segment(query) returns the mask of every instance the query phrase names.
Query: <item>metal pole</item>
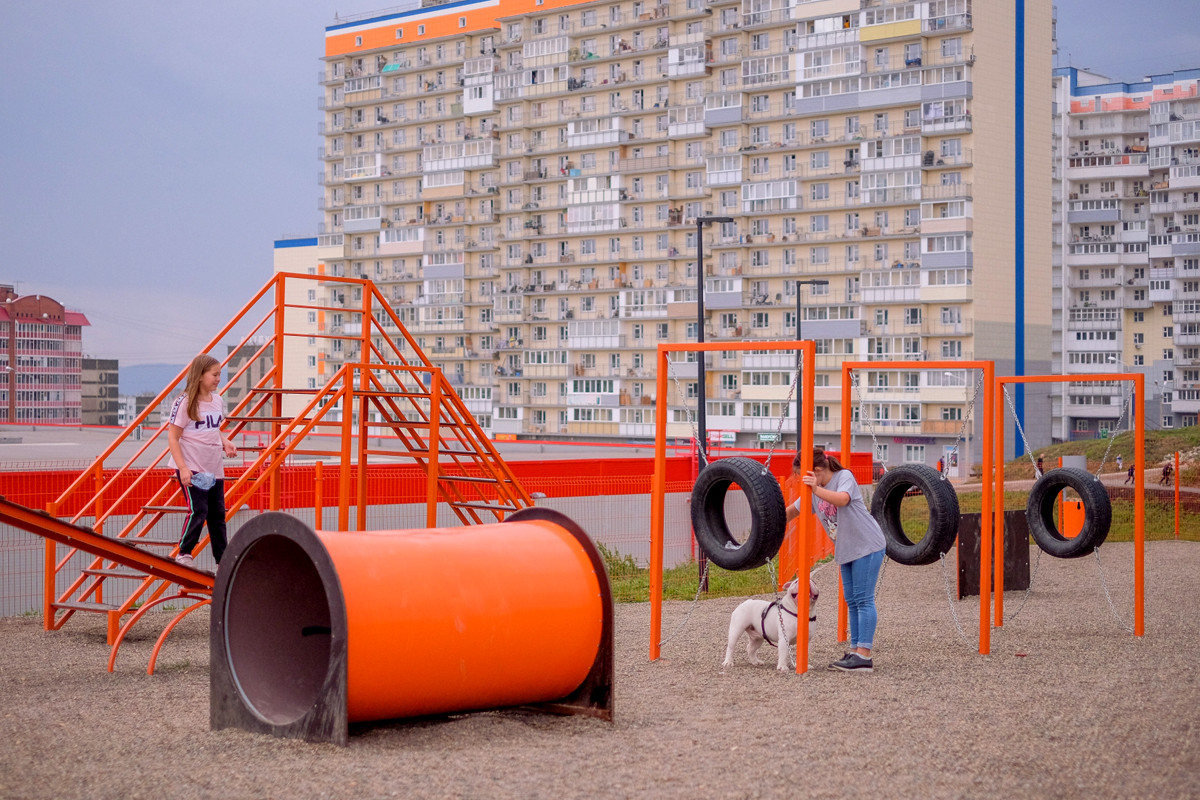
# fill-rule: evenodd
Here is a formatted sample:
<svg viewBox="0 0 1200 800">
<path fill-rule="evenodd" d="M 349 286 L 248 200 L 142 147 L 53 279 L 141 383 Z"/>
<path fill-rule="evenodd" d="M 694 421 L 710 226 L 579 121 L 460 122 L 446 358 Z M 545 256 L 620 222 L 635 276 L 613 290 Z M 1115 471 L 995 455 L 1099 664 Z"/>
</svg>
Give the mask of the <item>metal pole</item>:
<svg viewBox="0 0 1200 800">
<path fill-rule="evenodd" d="M 700 470 L 707 466 L 706 417 L 706 392 L 705 351 L 699 351 L 697 369 L 698 391 L 698 412 L 697 416 L 698 440 L 697 445 Z M 697 341 L 702 344 L 706 341 L 704 328 L 705 318 L 704 293 L 705 279 L 703 245 L 703 230 L 705 222 L 703 217 L 697 217 L 697 252 L 698 292 Z"/>
<path fill-rule="evenodd" d="M 820 285 L 828 285 L 829 281 L 825 279 L 798 280 L 796 286 L 796 337 L 798 341 L 802 340 L 802 308 L 801 285 L 815 286 Z M 797 447 L 798 453 L 800 448 L 800 433 L 802 426 L 802 392 L 796 392 L 796 417 Z M 800 368 L 800 355 L 801 351 L 797 350 L 797 362 L 796 369 Z M 842 453 L 843 460 L 849 459 L 848 453 Z"/>
<path fill-rule="evenodd" d="M 796 339 L 802 342 L 802 306 L 801 283 L 798 279 L 796 289 Z M 801 452 L 802 408 L 802 393 L 798 391 L 795 396 L 796 404 L 796 429 L 797 439 L 796 443 L 797 452 Z M 797 349 L 797 360 L 796 369 L 800 370 L 801 351 Z M 848 454 L 843 453 L 842 458 L 845 463 L 849 464 Z"/>
</svg>

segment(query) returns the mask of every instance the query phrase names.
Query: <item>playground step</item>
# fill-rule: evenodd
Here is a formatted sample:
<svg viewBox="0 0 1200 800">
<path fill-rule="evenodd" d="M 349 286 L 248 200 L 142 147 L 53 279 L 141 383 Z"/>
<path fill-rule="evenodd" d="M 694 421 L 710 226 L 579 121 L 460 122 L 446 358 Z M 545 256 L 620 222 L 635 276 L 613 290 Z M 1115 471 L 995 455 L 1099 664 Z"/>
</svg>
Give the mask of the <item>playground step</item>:
<svg viewBox="0 0 1200 800">
<path fill-rule="evenodd" d="M 143 506 L 142 510 L 149 512 L 174 513 L 186 513 L 190 511 L 187 507 L 175 506 Z"/>
<path fill-rule="evenodd" d="M 128 537 L 118 540 L 121 542 L 133 546 L 158 547 L 173 547 L 179 544 L 179 539 L 159 539 L 147 537 Z"/>
<path fill-rule="evenodd" d="M 471 508 L 487 510 L 504 511 L 515 511 L 520 510 L 518 506 L 477 502 L 451 502 L 449 505 L 460 508 Z"/>
<path fill-rule="evenodd" d="M 84 568 L 81 573 L 88 575 L 101 576 L 111 578 L 121 578 L 144 579 L 148 576 L 145 573 L 128 569 L 113 568 L 105 569 L 96 569 Z"/>
<path fill-rule="evenodd" d="M 239 415 L 226 417 L 226 421 L 235 422 L 241 421 L 248 422 L 309 423 L 312 422 L 318 425 L 333 426 L 341 426 L 344 424 L 339 421 L 315 420 L 308 418 L 299 418 L 284 416 L 243 416 Z"/>
<path fill-rule="evenodd" d="M 512 484 L 513 480 L 506 478 L 498 478 L 474 476 L 443 475 L 439 475 L 437 480 L 460 482 L 487 483 L 495 483 Z"/>
<path fill-rule="evenodd" d="M 100 603 L 76 601 L 64 601 L 52 603 L 52 607 L 56 609 L 104 613 L 117 610 L 119 606 L 106 603 Z"/>
</svg>

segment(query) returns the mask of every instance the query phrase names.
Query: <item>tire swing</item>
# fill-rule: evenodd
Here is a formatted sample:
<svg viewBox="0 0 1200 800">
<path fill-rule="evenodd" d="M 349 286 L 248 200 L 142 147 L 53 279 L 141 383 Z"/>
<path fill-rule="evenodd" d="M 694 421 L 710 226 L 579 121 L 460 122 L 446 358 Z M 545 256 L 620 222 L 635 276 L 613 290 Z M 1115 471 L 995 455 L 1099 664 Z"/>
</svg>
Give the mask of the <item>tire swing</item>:
<svg viewBox="0 0 1200 800">
<path fill-rule="evenodd" d="M 750 570 L 766 564 L 780 549 L 786 529 L 786 510 L 782 491 L 776 478 L 759 462 L 750 458 L 734 456 L 712 461 L 701 472 L 694 486 L 691 497 L 691 519 L 697 543 L 711 562 L 724 569 L 734 571 Z M 725 515 L 724 502 L 730 485 L 735 483 L 741 487 L 750 506 L 751 528 L 746 540 L 740 543 L 731 535 Z"/>
<path fill-rule="evenodd" d="M 1049 555 L 1065 559 L 1082 557 L 1091 553 L 1105 541 L 1110 529 L 1112 513 L 1111 500 L 1103 484 L 1087 470 L 1076 468 L 1058 468 L 1047 471 L 1035 483 L 1028 497 L 1026 513 L 1029 531 L 1037 545 Z M 1064 537 L 1055 524 L 1053 516 L 1060 493 L 1067 488 L 1074 490 L 1081 498 L 1084 511 L 1084 521 L 1080 533 L 1074 538 Z"/>
<path fill-rule="evenodd" d="M 872 498 L 871 513 L 885 534 L 887 556 L 898 563 L 907 566 L 920 566 L 936 562 L 953 546 L 957 536 L 959 521 L 959 505 L 957 495 L 951 483 L 937 470 L 926 465 L 911 464 L 899 466 L 887 471 L 879 481 Z M 924 495 L 929 507 L 929 523 L 924 535 L 915 543 L 906 535 L 901 524 L 900 511 L 903 499 L 914 488 Z"/>
</svg>

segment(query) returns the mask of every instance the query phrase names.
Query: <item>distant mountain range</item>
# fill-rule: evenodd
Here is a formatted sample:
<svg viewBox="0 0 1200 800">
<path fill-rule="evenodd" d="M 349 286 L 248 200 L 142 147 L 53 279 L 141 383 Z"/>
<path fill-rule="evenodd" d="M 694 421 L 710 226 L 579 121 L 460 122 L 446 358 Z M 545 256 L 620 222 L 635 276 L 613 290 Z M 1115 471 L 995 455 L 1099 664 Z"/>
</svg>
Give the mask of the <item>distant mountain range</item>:
<svg viewBox="0 0 1200 800">
<path fill-rule="evenodd" d="M 184 369 L 185 365 L 158 364 L 119 366 L 119 390 L 122 395 L 132 395 L 148 393 L 158 393 L 163 389 Z"/>
</svg>

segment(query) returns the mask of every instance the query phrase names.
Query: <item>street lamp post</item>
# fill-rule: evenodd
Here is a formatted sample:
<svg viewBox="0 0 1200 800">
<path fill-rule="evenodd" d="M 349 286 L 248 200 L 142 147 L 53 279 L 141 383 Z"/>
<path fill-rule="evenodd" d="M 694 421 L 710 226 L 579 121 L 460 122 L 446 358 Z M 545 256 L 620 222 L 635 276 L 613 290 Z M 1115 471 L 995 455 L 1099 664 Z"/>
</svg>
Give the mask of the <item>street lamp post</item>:
<svg viewBox="0 0 1200 800">
<path fill-rule="evenodd" d="M 828 285 L 829 281 L 825 279 L 806 279 L 796 281 L 796 337 L 798 341 L 802 339 L 802 306 L 801 285 L 815 286 Z M 800 443 L 801 419 L 802 414 L 801 401 L 801 393 L 798 389 L 796 396 L 796 417 L 797 451 L 799 451 Z M 798 351 L 797 356 L 797 371 L 800 367 Z M 843 460 L 848 459 L 848 454 L 842 454 Z"/>
<path fill-rule="evenodd" d="M 697 320 L 698 328 L 697 333 L 698 343 L 704 343 L 704 325 L 705 321 L 704 290 L 705 278 L 703 244 L 703 228 L 714 223 L 732 223 L 735 219 L 725 216 L 698 216 L 696 220 L 697 230 L 697 252 L 698 294 L 697 303 L 698 313 Z M 700 469 L 707 465 L 706 450 L 707 450 L 706 429 L 705 353 L 701 350 L 698 354 L 697 374 L 698 384 L 697 444 L 699 456 Z"/>
</svg>

